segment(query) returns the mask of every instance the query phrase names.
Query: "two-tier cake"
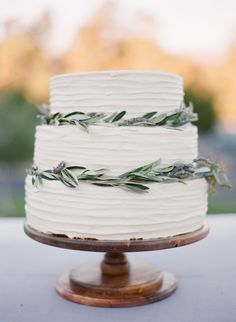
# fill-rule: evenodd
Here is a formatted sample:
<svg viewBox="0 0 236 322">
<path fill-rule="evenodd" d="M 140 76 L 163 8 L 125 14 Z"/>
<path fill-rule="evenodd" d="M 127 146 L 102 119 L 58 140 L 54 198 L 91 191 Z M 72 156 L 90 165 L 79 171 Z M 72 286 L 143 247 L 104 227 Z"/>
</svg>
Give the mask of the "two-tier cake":
<svg viewBox="0 0 236 322">
<path fill-rule="evenodd" d="M 182 78 L 174 74 L 155 72 L 123 71 L 102 71 L 59 75 L 50 79 L 50 113 L 44 119 L 44 124 L 38 125 L 36 129 L 34 159 L 34 165 L 26 180 L 26 205 L 27 223 L 36 230 L 49 234 L 61 234 L 71 238 L 92 238 L 100 240 L 116 240 L 145 239 L 172 236 L 197 230 L 204 224 L 207 208 L 207 195 L 208 183 L 204 177 L 206 173 L 210 174 L 210 169 L 204 160 L 198 159 L 198 137 L 197 128 L 190 122 L 193 115 L 183 104 L 184 95 Z"/>
</svg>

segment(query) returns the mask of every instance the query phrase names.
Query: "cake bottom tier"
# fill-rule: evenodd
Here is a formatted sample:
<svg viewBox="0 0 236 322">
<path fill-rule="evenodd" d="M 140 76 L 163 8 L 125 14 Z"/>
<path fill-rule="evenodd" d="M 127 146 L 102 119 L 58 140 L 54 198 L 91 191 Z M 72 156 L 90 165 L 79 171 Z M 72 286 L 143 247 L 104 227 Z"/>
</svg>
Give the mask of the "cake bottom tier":
<svg viewBox="0 0 236 322">
<path fill-rule="evenodd" d="M 26 179 L 25 189 L 26 191 L 26 209 L 27 223 L 33 228 L 41 232 L 52 234 L 62 234 L 72 238 L 94 238 L 100 240 L 115 240 L 144 239 L 167 237 L 194 231 L 200 228 L 204 223 L 207 210 L 207 183 L 205 179 L 198 179 L 187 181 L 186 184 L 180 183 L 169 183 L 163 184 L 155 183 L 149 184 L 150 188 L 149 192 L 145 193 L 139 193 L 127 191 L 117 187 L 101 187 L 93 185 L 89 183 L 81 182 L 77 188 L 68 188 L 58 181 L 43 181 L 43 184 L 37 188 L 32 185 L 30 175 Z"/>
</svg>

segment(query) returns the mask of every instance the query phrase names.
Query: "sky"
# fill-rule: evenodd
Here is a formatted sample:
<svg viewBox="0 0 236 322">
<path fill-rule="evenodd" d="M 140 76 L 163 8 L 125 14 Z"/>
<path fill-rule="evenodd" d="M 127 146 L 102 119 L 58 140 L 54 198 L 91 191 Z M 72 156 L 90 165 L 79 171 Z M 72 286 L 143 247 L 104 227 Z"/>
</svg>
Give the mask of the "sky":
<svg viewBox="0 0 236 322">
<path fill-rule="evenodd" d="M 152 35 L 164 49 L 172 53 L 187 53 L 202 57 L 209 57 L 218 56 L 225 52 L 232 41 L 236 39 L 236 0 L 126 0 L 113 0 L 118 8 L 119 16 L 122 23 L 132 29 L 136 29 L 133 18 L 137 14 L 151 14 L 155 20 L 155 28 Z M 51 11 L 53 26 L 53 32 L 50 40 L 51 48 L 55 53 L 59 53 L 67 48 L 73 40 L 75 30 L 80 26 L 86 23 L 104 2 L 104 0 L 13 0 L 0 0 L 0 38 L 4 37 L 2 25 L 4 21 L 10 18 L 16 18 L 28 25 L 39 17 L 44 11 L 49 10 Z"/>
</svg>

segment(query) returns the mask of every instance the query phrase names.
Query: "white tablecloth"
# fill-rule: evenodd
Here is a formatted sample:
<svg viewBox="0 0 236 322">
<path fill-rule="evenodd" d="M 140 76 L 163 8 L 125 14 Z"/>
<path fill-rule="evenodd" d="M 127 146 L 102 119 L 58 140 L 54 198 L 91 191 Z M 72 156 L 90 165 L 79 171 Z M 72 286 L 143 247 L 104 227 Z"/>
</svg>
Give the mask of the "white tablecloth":
<svg viewBox="0 0 236 322">
<path fill-rule="evenodd" d="M 132 253 L 127 255 L 131 258 L 138 258 L 167 269 L 177 276 L 179 286 L 174 295 L 160 302 L 133 308 L 97 308 L 80 305 L 62 299 L 55 292 L 53 286 L 56 279 L 63 272 L 68 270 L 82 262 L 103 256 L 103 254 L 69 250 L 52 247 L 35 242 L 23 234 L 23 219 L 0 219 L 0 322 L 73 322 L 77 321 L 86 322 L 135 322 L 174 322 L 236 322 L 236 215 L 217 215 L 208 217 L 211 230 L 209 236 L 204 240 L 188 246 L 172 249 L 152 252 Z"/>
</svg>

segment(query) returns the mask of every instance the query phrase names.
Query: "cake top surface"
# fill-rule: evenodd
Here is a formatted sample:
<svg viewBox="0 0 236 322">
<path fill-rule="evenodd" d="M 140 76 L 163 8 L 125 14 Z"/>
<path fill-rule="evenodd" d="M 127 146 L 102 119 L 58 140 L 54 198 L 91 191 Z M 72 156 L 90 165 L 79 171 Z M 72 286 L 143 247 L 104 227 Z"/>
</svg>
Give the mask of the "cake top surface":
<svg viewBox="0 0 236 322">
<path fill-rule="evenodd" d="M 105 70 L 103 71 L 94 71 L 76 72 L 60 74 L 50 77 L 49 82 L 52 82 L 66 78 L 84 78 L 89 77 L 87 78 L 108 77 L 112 78 L 119 77 L 124 77 L 122 76 L 128 77 L 137 76 L 142 77 L 155 77 L 175 79 L 179 81 L 183 81 L 183 79 L 180 75 L 173 73 L 166 72 L 152 71 L 130 70 Z"/>
</svg>

